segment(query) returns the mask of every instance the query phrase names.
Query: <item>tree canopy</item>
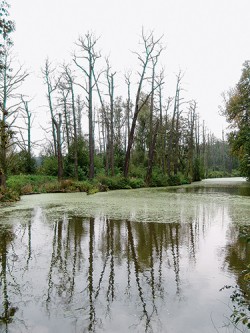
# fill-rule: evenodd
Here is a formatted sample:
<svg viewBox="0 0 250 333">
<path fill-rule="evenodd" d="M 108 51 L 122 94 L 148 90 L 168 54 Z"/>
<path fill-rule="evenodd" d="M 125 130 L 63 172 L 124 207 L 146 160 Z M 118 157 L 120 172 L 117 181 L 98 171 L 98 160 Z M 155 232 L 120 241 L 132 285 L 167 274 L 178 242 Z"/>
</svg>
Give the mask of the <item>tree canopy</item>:
<svg viewBox="0 0 250 333">
<path fill-rule="evenodd" d="M 250 61 L 247 61 L 243 64 L 242 73 L 239 81 L 234 88 L 227 92 L 225 96 L 225 104 L 224 113 L 229 123 L 232 130 L 229 135 L 229 141 L 233 154 L 239 158 L 242 175 L 250 179 Z"/>
</svg>

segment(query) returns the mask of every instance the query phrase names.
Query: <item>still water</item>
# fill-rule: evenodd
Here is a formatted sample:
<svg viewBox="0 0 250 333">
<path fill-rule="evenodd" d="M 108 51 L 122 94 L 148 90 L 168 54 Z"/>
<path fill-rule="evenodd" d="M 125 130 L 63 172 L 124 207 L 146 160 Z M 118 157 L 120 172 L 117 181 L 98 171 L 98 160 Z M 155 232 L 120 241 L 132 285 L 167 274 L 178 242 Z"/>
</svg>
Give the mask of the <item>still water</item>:
<svg viewBox="0 0 250 333">
<path fill-rule="evenodd" d="M 250 262 L 250 243 L 241 237 L 242 230 L 250 230 L 250 187 L 242 178 L 203 181 L 192 185 L 164 188 L 112 191 L 88 196 L 84 193 L 62 194 L 47 194 L 24 196 L 21 201 L 9 207 L 0 207 L 0 251 L 1 279 L 0 332 L 23 333 L 137 332 L 192 333 L 231 332 L 235 331 L 229 320 L 231 314 L 230 289 L 220 290 L 225 285 L 238 285 L 242 291 L 249 291 L 241 273 Z"/>
</svg>

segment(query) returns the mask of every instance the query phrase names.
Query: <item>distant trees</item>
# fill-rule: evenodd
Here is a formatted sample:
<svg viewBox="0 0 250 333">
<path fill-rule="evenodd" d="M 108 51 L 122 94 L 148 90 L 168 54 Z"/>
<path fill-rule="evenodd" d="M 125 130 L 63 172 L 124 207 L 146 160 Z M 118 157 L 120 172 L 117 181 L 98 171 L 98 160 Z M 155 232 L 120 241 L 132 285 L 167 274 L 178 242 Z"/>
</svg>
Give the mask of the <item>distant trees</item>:
<svg viewBox="0 0 250 333">
<path fill-rule="evenodd" d="M 250 179 L 250 61 L 246 61 L 243 65 L 241 77 L 235 87 L 228 91 L 224 96 L 224 105 L 223 112 L 225 116 L 226 116 L 232 130 L 229 134 L 229 141 L 233 154 L 239 158 L 241 167 L 242 174 Z"/>
</svg>

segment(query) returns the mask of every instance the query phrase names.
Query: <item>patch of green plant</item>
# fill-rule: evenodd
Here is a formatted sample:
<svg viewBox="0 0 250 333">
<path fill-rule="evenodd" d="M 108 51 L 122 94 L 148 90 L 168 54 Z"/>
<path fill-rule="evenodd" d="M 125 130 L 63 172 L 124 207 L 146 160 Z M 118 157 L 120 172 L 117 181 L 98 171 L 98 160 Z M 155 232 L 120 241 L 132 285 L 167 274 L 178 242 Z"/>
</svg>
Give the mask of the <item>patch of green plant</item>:
<svg viewBox="0 0 250 333">
<path fill-rule="evenodd" d="M 241 324 L 249 329 L 250 329 L 250 302 L 247 295 L 242 291 L 238 285 L 234 286 L 229 286 L 227 285 L 222 288 L 219 290 L 229 289 L 233 289 L 233 291 L 231 295 L 230 296 L 233 306 L 232 310 L 232 314 L 230 315 L 230 319 L 237 329 L 237 326 Z M 245 274 L 244 279 L 250 283 L 250 266 L 248 266 L 248 270 L 249 272 Z"/>
<path fill-rule="evenodd" d="M 224 171 L 213 170 L 209 170 L 211 171 L 208 171 L 207 176 L 207 178 L 218 178 L 229 177 L 233 176 L 228 172 Z"/>
<path fill-rule="evenodd" d="M 130 187 L 134 189 L 135 188 L 140 188 L 145 187 L 145 183 L 143 179 L 142 178 L 138 178 L 130 177 L 132 178 L 128 178 L 128 180 L 127 180 L 129 184 Z"/>
<path fill-rule="evenodd" d="M 14 202 L 20 200 L 20 196 L 19 193 L 11 189 L 7 188 L 0 187 L 0 202 Z"/>
<path fill-rule="evenodd" d="M 16 175 L 10 176 L 7 180 L 7 188 L 12 190 L 20 194 L 21 196 L 22 194 L 35 193 L 42 192 L 41 188 L 43 188 L 44 184 L 49 183 L 53 183 L 57 181 L 57 178 L 52 176 L 36 175 L 24 175 L 20 174 L 22 175 Z"/>
<path fill-rule="evenodd" d="M 232 286 L 228 285 L 224 286 L 221 290 L 228 289 L 232 289 L 233 291 L 230 297 L 232 304 L 232 312 L 229 318 L 237 329 L 240 324 L 250 329 L 250 293 L 249 295 L 250 289 L 250 265 L 247 265 L 245 269 L 241 272 L 243 280 L 245 286 L 243 291 L 239 285 Z M 250 243 L 250 231 L 249 226 L 241 226 L 239 232 L 239 239 L 246 243 Z"/>
<path fill-rule="evenodd" d="M 192 180 L 190 176 L 184 176 L 183 174 L 179 174 L 179 176 L 180 184 L 183 185 L 191 184 Z"/>
<path fill-rule="evenodd" d="M 97 177 L 98 182 L 103 185 L 107 186 L 107 188 L 111 190 L 120 189 L 128 189 L 132 187 L 129 185 L 129 181 L 125 177 L 121 176 L 120 175 L 111 177 L 102 175 L 101 175 Z"/>
</svg>

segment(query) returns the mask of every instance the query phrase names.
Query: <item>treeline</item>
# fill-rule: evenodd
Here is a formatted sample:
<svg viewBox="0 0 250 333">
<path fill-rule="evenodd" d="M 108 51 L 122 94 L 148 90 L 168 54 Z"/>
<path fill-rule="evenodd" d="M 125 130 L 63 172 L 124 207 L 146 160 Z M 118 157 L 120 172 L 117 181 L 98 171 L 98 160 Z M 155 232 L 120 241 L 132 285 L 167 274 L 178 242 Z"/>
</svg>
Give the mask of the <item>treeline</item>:
<svg viewBox="0 0 250 333">
<path fill-rule="evenodd" d="M 121 96 L 116 93 L 116 88 L 121 80 L 111 65 L 109 58 L 103 58 L 98 50 L 98 39 L 91 31 L 79 38 L 76 44 L 76 49 L 71 63 L 54 66 L 47 58 L 42 69 L 42 74 L 47 97 L 47 104 L 49 112 L 49 127 L 45 130 L 47 141 L 43 148 L 39 159 L 33 155 L 35 144 L 32 140 L 32 123 L 33 117 L 28 97 L 19 93 L 21 85 L 29 73 L 14 64 L 11 52 L 13 46 L 10 37 L 15 27 L 9 16 L 7 3 L 3 1 L 0 8 L 1 16 L 1 35 L 2 39 L 0 56 L 1 60 L 0 75 L 1 119 L 0 127 L 1 147 L 0 162 L 1 168 L 0 173 L 1 185 L 5 187 L 7 174 L 30 173 L 38 172 L 52 175 L 57 174 L 59 180 L 66 178 L 72 178 L 76 180 L 92 179 L 98 175 L 132 177 L 141 177 L 149 186 L 166 185 L 172 179 L 184 178 L 186 182 L 195 181 L 208 176 L 213 171 L 229 174 L 237 167 L 237 162 L 230 157 L 228 145 L 224 138 L 217 140 L 200 119 L 196 101 L 184 100 L 183 75 L 181 71 L 176 75 L 176 88 L 173 96 L 166 98 L 166 87 L 164 69 L 159 65 L 164 49 L 161 38 L 156 38 L 152 32 L 146 33 L 142 30 L 140 43 L 141 50 L 134 53 L 138 60 L 138 68 L 136 74 L 127 71 L 123 77 L 123 90 L 127 93 Z M 23 117 L 23 127 L 17 126 L 17 119 Z M 133 76 L 136 77 L 137 84 L 133 84 Z"/>
</svg>

